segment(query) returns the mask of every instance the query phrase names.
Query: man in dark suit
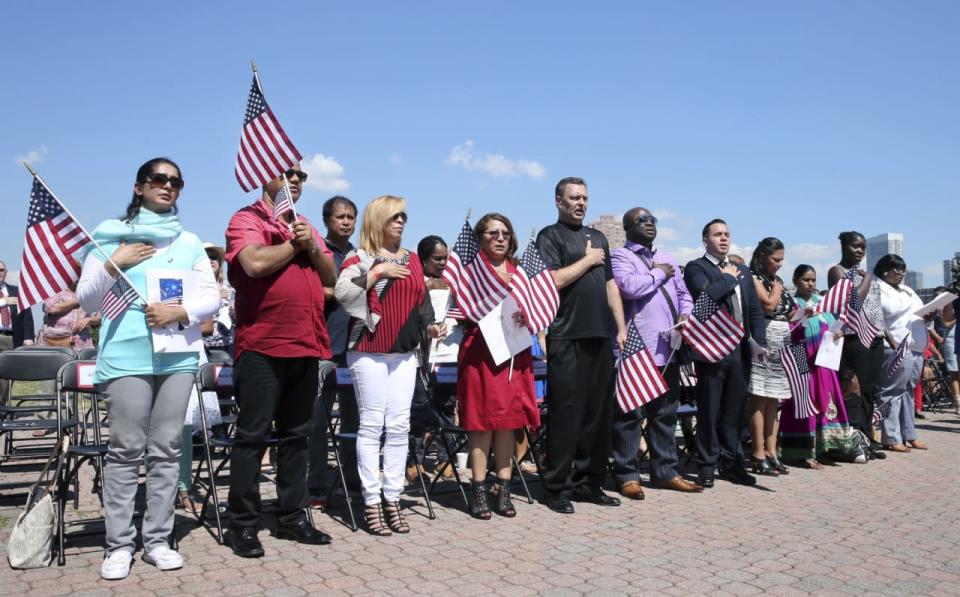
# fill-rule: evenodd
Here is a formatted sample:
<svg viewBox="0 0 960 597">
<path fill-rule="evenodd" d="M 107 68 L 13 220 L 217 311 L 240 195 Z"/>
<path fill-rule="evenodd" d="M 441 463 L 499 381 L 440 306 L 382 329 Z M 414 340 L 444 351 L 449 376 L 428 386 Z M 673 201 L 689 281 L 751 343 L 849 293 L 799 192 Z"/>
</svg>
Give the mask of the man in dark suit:
<svg viewBox="0 0 960 597">
<path fill-rule="evenodd" d="M 745 470 L 741 441 L 746 391 L 746 380 L 749 374 L 751 337 L 761 346 L 766 345 L 765 326 L 762 309 L 749 270 L 744 266 L 731 264 L 727 258 L 730 245 L 729 229 L 723 220 L 714 219 L 703 228 L 702 238 L 706 252 L 704 257 L 689 262 L 684 271 L 685 283 L 695 301 L 704 292 L 742 324 L 745 334 L 739 346 L 718 363 L 711 363 L 697 359 L 696 364 L 697 382 L 696 393 L 698 412 L 697 416 L 696 451 L 699 470 L 698 483 L 707 489 L 713 486 L 715 470 L 719 466 L 719 476 L 736 484 L 755 485 L 756 479 Z"/>
<path fill-rule="evenodd" d="M 13 349 L 26 344 L 32 344 L 34 336 L 34 326 L 32 314 L 29 309 L 22 313 L 18 310 L 18 287 L 6 283 L 7 267 L 4 262 L 0 262 L 0 352 Z M 0 380 L 0 402 L 5 401 L 7 397 L 8 380 Z"/>
</svg>

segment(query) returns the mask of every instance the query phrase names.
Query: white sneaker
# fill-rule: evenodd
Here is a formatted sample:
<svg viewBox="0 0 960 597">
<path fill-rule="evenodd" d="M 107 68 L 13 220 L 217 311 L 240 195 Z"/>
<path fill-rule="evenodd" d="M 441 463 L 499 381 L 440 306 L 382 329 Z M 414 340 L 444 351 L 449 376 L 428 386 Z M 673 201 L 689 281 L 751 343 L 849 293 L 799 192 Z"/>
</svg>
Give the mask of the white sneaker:
<svg viewBox="0 0 960 597">
<path fill-rule="evenodd" d="M 103 580 L 118 580 L 126 578 L 128 576 L 133 556 L 129 551 L 123 550 L 119 550 L 114 552 L 104 559 L 101 565 L 100 575 Z"/>
<path fill-rule="evenodd" d="M 181 555 L 176 551 L 164 545 L 161 545 L 144 554 L 143 559 L 147 563 L 155 566 L 162 571 L 166 571 L 178 569 L 183 567 L 184 561 Z"/>
</svg>

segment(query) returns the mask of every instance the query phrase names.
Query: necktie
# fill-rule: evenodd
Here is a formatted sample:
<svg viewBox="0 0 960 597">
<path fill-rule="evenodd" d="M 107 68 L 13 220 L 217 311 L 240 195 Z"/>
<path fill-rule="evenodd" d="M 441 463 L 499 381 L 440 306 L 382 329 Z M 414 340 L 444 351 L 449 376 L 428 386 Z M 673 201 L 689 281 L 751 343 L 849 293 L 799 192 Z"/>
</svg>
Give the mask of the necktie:
<svg viewBox="0 0 960 597">
<path fill-rule="evenodd" d="M 739 298 L 735 290 L 734 293 L 728 297 L 728 306 L 737 322 L 743 324 L 743 319 L 742 310 Z M 729 260 L 723 260 L 718 265 L 721 269 L 729 265 Z"/>
<path fill-rule="evenodd" d="M 11 318 L 10 309 L 7 305 L 3 305 L 0 309 L 0 327 L 6 329 L 11 327 Z"/>
</svg>

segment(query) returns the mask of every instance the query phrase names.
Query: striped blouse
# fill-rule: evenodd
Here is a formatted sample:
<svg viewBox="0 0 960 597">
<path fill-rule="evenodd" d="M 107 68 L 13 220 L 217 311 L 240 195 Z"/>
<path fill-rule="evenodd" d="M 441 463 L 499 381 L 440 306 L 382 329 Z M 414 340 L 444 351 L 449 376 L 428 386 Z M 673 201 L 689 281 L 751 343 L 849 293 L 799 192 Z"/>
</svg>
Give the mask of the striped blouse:
<svg viewBox="0 0 960 597">
<path fill-rule="evenodd" d="M 351 317 L 347 349 L 352 351 L 378 353 L 405 353 L 415 350 L 420 343 L 422 329 L 434 321 L 434 312 L 425 286 L 422 267 L 418 259 L 410 259 L 411 254 L 408 250 L 400 261 L 390 260 L 381 256 L 371 256 L 360 248 L 346 255 L 335 290 L 336 298 Z M 370 290 L 366 289 L 368 273 L 376 264 L 391 261 L 410 268 L 410 275 L 403 279 L 380 279 Z"/>
</svg>

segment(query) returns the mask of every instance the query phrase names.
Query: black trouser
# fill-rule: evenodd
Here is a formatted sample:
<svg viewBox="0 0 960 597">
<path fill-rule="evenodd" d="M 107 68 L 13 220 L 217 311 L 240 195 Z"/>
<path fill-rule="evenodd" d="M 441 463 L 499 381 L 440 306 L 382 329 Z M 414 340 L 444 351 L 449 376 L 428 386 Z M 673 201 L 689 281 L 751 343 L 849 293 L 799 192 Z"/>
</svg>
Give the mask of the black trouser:
<svg viewBox="0 0 960 597">
<path fill-rule="evenodd" d="M 257 525 L 261 514 L 259 479 L 262 459 L 274 420 L 279 435 L 277 472 L 277 520 L 284 523 L 296 522 L 305 516 L 303 510 L 307 504 L 306 477 L 308 461 L 308 437 L 312 424 L 312 412 L 318 386 L 318 359 L 307 357 L 290 358 L 274 357 L 251 351 L 242 353 L 235 366 L 235 391 L 239 409 L 235 442 L 232 450 L 229 501 L 232 527 L 237 528 Z"/>
<path fill-rule="evenodd" d="M 646 417 L 651 458 L 651 476 L 653 480 L 667 481 L 677 476 L 678 454 L 676 440 L 676 417 L 681 391 L 679 380 L 679 367 L 677 363 L 671 363 L 666 369 L 664 376 L 669 389 L 667 393 L 640 408 L 630 412 L 616 414 L 612 425 L 612 453 L 614 461 L 614 476 L 620 486 L 628 481 L 639 481 L 639 459 L 638 450 L 642 432 L 642 421 Z"/>
<path fill-rule="evenodd" d="M 747 387 L 745 379 L 745 369 L 742 358 L 742 347 L 738 346 L 732 353 L 718 363 L 696 361 L 697 384 L 696 388 L 697 416 L 697 430 L 695 440 L 697 462 L 701 472 L 713 471 L 714 467 L 726 468 L 743 463 L 741 436 L 744 425 L 744 410 Z"/>
<path fill-rule="evenodd" d="M 314 406 L 313 425 L 309 441 L 310 451 L 310 463 L 307 481 L 309 494 L 312 498 L 325 497 L 332 481 L 327 467 L 329 452 L 329 436 L 328 414 L 335 402 L 339 405 L 340 417 L 339 433 L 356 433 L 359 427 L 359 414 L 355 396 L 352 388 L 338 388 L 336 376 L 336 368 L 346 368 L 346 355 L 336 355 L 332 361 L 337 367 L 329 367 L 320 386 L 320 394 Z M 350 439 L 339 442 L 340 462 L 348 487 L 358 489 L 360 485 L 357 466 L 355 440 Z"/>
<path fill-rule="evenodd" d="M 585 492 L 601 486 L 605 474 L 609 451 L 614 381 L 614 361 L 609 338 L 558 339 L 548 337 L 548 389 L 547 402 L 549 414 L 543 480 L 545 492 L 548 496 L 570 496 L 571 492 Z"/>
<path fill-rule="evenodd" d="M 860 395 L 853 394 L 845 395 L 844 400 L 849 422 L 852 427 L 864 433 L 868 438 L 872 438 L 874 405 L 877 398 L 878 388 L 884 360 L 884 340 L 882 336 L 875 338 L 869 348 L 863 345 L 856 335 L 846 335 L 841 357 L 839 374 L 842 381 L 852 373 L 856 375 L 860 389 Z"/>
</svg>

